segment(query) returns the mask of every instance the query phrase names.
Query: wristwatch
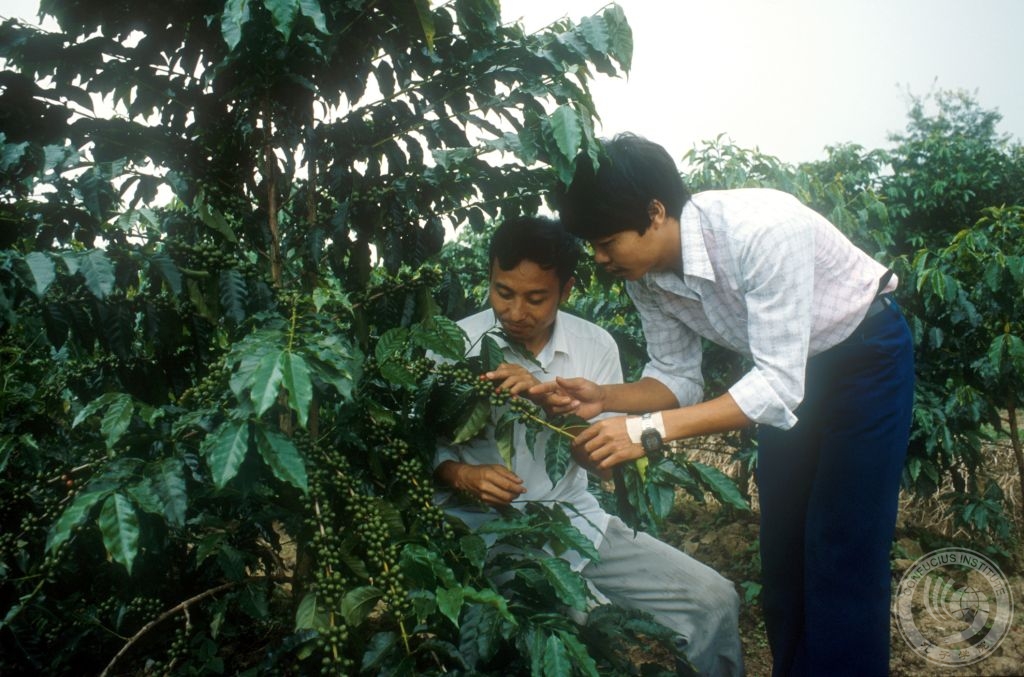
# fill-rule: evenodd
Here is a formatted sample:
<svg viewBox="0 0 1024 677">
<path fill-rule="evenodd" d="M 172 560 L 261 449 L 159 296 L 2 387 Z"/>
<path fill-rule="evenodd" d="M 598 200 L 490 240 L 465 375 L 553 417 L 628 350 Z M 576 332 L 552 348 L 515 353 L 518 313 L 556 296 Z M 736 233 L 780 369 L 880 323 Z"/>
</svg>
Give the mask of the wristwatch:
<svg viewBox="0 0 1024 677">
<path fill-rule="evenodd" d="M 647 457 L 653 462 L 660 460 L 663 455 L 663 440 L 661 434 L 655 426 L 650 413 L 646 413 L 641 416 L 641 424 L 642 428 L 641 437 L 641 443 Z"/>
</svg>

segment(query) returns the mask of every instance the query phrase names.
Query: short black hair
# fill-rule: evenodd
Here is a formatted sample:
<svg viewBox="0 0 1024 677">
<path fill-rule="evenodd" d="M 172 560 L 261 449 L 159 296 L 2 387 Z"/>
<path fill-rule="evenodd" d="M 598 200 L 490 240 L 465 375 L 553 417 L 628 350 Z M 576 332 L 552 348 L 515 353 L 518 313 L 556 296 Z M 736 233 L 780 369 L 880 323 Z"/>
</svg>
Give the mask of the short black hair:
<svg viewBox="0 0 1024 677">
<path fill-rule="evenodd" d="M 668 215 L 678 219 L 691 194 L 682 179 L 675 163 L 664 147 L 632 133 L 621 133 L 609 140 L 602 140 L 602 152 L 596 173 L 591 159 L 583 153 L 577 158 L 573 181 L 568 187 L 559 186 L 552 198 L 564 227 L 578 237 L 593 240 L 626 230 L 634 230 L 642 235 L 650 225 L 649 204 L 655 199 L 663 204 Z"/>
<path fill-rule="evenodd" d="M 506 220 L 496 228 L 492 235 L 488 251 L 488 263 L 496 261 L 502 270 L 512 270 L 524 260 L 532 261 L 543 269 L 554 269 L 561 287 L 573 277 L 580 257 L 580 248 L 577 240 L 556 220 L 539 216 L 523 216 Z"/>
</svg>

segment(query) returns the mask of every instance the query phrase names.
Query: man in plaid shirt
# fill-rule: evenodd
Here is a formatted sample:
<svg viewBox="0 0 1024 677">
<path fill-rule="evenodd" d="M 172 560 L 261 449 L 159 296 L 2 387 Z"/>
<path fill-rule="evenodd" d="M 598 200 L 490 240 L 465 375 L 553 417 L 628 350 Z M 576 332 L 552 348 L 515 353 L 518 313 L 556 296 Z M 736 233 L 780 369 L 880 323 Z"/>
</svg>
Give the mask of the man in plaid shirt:
<svg viewBox="0 0 1024 677">
<path fill-rule="evenodd" d="M 638 457 L 663 442 L 757 425 L 764 610 L 776 675 L 876 675 L 888 673 L 890 581 L 889 558 L 901 474 L 909 435 L 914 381 L 912 343 L 906 322 L 890 295 L 899 280 L 853 244 L 827 220 L 788 194 L 764 188 L 689 193 L 665 148 L 628 133 L 608 141 L 598 170 L 583 157 L 571 185 L 556 196 L 560 217 L 570 232 L 591 242 L 595 262 L 622 279 L 641 317 L 650 357 L 641 379 L 629 384 L 600 384 L 581 378 L 556 380 L 534 387 L 535 393 L 562 398 L 561 410 L 590 418 L 605 411 L 633 414 L 602 419 L 576 437 L 574 451 L 601 470 Z M 701 373 L 701 340 L 709 340 L 745 356 L 753 366 L 726 392 L 706 401 Z"/>
</svg>

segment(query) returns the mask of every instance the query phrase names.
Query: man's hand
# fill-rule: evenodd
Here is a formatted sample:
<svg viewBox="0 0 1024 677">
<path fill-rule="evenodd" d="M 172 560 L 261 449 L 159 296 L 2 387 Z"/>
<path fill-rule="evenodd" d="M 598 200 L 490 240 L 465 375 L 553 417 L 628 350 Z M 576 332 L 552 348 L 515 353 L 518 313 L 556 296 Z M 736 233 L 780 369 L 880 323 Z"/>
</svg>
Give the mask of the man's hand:
<svg viewBox="0 0 1024 677">
<path fill-rule="evenodd" d="M 447 461 L 438 466 L 435 472 L 439 480 L 454 489 L 468 493 L 488 505 L 496 507 L 508 506 L 513 500 L 526 492 L 522 479 L 504 466 L 496 464 L 474 465 L 452 461 Z"/>
<path fill-rule="evenodd" d="M 616 465 L 645 456 L 642 445 L 631 441 L 627 432 L 625 415 L 600 420 L 586 429 L 575 438 L 572 445 L 573 455 L 578 459 L 587 459 L 581 465 L 593 467 L 599 470 L 609 470 Z"/>
<path fill-rule="evenodd" d="M 498 388 L 508 390 L 512 395 L 525 397 L 544 409 L 548 415 L 559 415 L 558 408 L 568 403 L 570 399 L 560 391 L 554 393 L 542 392 L 543 391 L 534 392 L 534 387 L 541 385 L 540 381 L 523 366 L 514 364 L 502 363 L 495 370 L 485 373 L 482 377 L 495 382 L 500 381 Z"/>
<path fill-rule="evenodd" d="M 523 395 L 533 400 L 528 393 L 530 388 L 541 383 L 526 368 L 520 365 L 508 363 L 502 363 L 493 370 L 485 373 L 482 377 L 496 384 L 496 389 L 506 389 L 513 395 Z"/>
<path fill-rule="evenodd" d="M 543 396 L 547 398 L 545 408 L 551 414 L 559 415 L 568 414 L 574 414 L 585 419 L 590 419 L 604 411 L 604 393 L 600 385 L 583 378 L 567 378 L 557 377 L 554 381 L 546 382 L 532 387 L 529 391 L 531 397 Z"/>
</svg>

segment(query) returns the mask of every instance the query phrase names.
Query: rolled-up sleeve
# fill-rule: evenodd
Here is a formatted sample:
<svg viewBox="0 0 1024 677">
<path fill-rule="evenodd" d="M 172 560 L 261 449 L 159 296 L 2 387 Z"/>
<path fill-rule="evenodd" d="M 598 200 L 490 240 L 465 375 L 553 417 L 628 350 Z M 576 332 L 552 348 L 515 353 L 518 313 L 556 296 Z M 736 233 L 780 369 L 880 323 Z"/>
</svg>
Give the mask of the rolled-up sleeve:
<svg viewBox="0 0 1024 677">
<path fill-rule="evenodd" d="M 643 370 L 642 376 L 656 380 L 665 385 L 675 396 L 680 407 L 698 403 L 703 400 L 704 382 L 701 369 L 702 349 L 700 337 L 679 319 L 665 312 L 651 291 L 643 284 L 631 283 L 626 286 L 634 304 L 639 312 L 647 345 L 648 361 Z"/>
<path fill-rule="evenodd" d="M 813 299 L 814 231 L 805 220 L 795 219 L 759 231 L 756 237 L 745 241 L 738 257 L 743 274 L 744 296 L 747 309 L 747 329 L 750 352 L 754 367 L 728 390 L 741 410 L 753 421 L 781 429 L 790 429 L 798 421 L 794 412 L 804 396 L 806 366 L 811 328 L 811 307 Z"/>
</svg>

